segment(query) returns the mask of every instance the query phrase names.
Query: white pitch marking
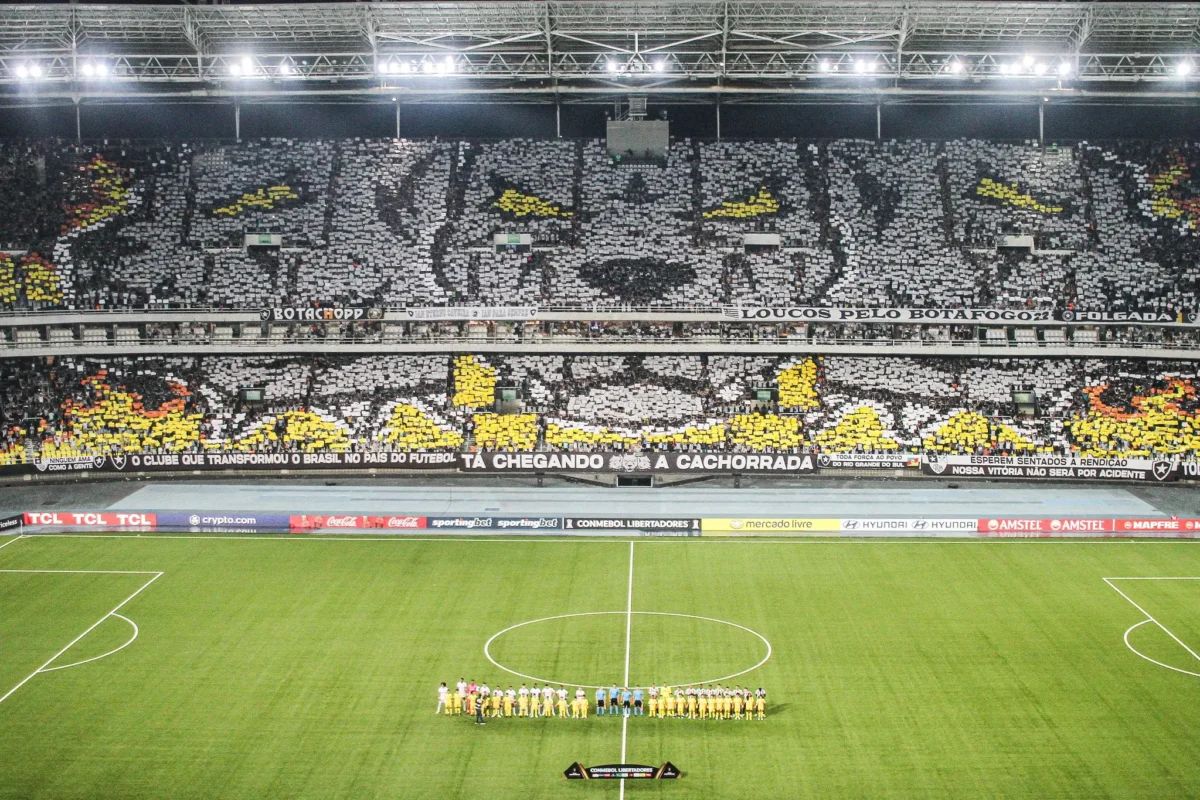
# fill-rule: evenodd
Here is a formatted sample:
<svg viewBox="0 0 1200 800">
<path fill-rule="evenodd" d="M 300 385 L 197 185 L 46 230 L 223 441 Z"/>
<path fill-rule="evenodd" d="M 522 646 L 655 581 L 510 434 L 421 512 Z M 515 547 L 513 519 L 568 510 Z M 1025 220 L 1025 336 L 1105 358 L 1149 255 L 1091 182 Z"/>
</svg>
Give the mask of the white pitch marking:
<svg viewBox="0 0 1200 800">
<path fill-rule="evenodd" d="M 22 535 L 17 535 L 9 541 L 4 543 L 5 544 L 0 544 L 0 549 L 2 549 L 25 537 Z"/>
<path fill-rule="evenodd" d="M 626 633 L 624 677 L 622 688 L 628 688 L 631 645 L 631 637 L 634 566 L 634 543 L 631 539 L 629 551 L 629 569 L 627 607 L 626 615 L 627 619 Z M 621 763 L 626 763 L 626 752 L 628 715 L 623 715 L 622 720 Z M 619 799 L 623 800 L 625 793 L 625 785 L 626 779 L 622 777 L 620 781 Z"/>
<path fill-rule="evenodd" d="M 160 576 L 164 573 L 152 571 L 128 571 L 106 570 L 73 570 L 33 569 L 0 569 L 0 573 L 19 573 L 42 574 L 104 574 L 127 575 L 153 575 Z"/>
<path fill-rule="evenodd" d="M 1200 661 L 1200 656 L 1160 622 L 1113 583 L 1114 580 L 1122 580 L 1119 578 L 1103 578 L 1105 582 L 1132 605 L 1148 618 L 1141 623 L 1152 622 L 1162 630 L 1198 661 Z M 1139 626 L 1135 625 L 1125 632 L 1125 641 L 1128 647 L 1138 655 L 1148 660 L 1153 661 L 1139 652 L 1130 645 L 1127 638 L 1130 632 Z M 1176 671 L 1185 672 L 1187 671 L 1175 669 Z M 1160 666 L 1168 666 L 1161 663 Z"/>
<path fill-rule="evenodd" d="M 91 658 L 69 664 L 45 668 L 41 671 L 46 673 L 78 666 L 92 662 L 112 655 L 126 648 L 137 639 L 140 631 L 136 623 L 130 619 L 120 614 L 113 614 L 112 616 L 123 620 L 133 627 L 133 636 L 123 644 L 113 650 Z"/>
<path fill-rule="evenodd" d="M 512 630 L 537 623 L 575 617 L 609 615 L 626 615 L 627 611 L 595 611 L 556 615 L 521 622 L 501 630 L 488 639 L 484 647 L 485 657 L 496 667 L 506 672 L 531 681 L 542 683 L 557 683 L 563 685 L 572 685 L 594 689 L 608 687 L 585 684 L 580 682 L 553 680 L 529 675 L 515 671 L 497 662 L 490 654 L 490 646 L 495 639 Z M 752 667 L 726 676 L 701 680 L 685 681 L 678 681 L 678 685 L 718 683 L 746 674 L 760 667 L 768 661 L 773 652 L 771 643 L 763 635 L 748 627 L 725 620 L 696 615 L 669 612 L 647 611 L 633 611 L 632 615 L 664 616 L 696 619 L 726 625 L 740 629 L 757 637 L 766 645 L 767 651 L 763 659 Z"/>
<path fill-rule="evenodd" d="M 0 696 L 0 703 L 2 703 L 9 697 L 38 674 L 44 671 L 60 656 L 81 640 L 89 633 L 135 598 L 165 573 L 161 572 L 150 573 L 114 572 L 106 573 L 99 571 L 94 571 L 100 574 L 152 574 L 153 577 L 125 599 L 109 612 L 55 654 L 41 666 L 2 696 Z M 75 570 L 26 570 L 5 570 L 5 572 L 44 572 L 81 573 L 89 571 Z"/>
<path fill-rule="evenodd" d="M 1129 636 L 1134 630 L 1143 625 L 1153 622 L 1150 618 L 1136 623 L 1126 631 L 1123 638 L 1127 648 L 1140 657 L 1154 664 L 1167 669 L 1196 677 L 1200 677 L 1200 673 L 1189 671 L 1161 662 L 1147 656 L 1135 648 L 1129 641 Z"/>
</svg>

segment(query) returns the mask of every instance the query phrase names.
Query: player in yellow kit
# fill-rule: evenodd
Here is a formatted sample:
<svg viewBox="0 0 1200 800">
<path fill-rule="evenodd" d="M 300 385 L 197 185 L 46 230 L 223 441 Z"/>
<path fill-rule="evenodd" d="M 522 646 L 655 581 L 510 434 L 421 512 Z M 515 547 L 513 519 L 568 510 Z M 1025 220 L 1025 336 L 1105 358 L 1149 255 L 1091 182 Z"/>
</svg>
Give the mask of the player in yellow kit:
<svg viewBox="0 0 1200 800">
<path fill-rule="evenodd" d="M 453 713 L 456 715 L 461 715 L 463 711 L 464 699 L 464 694 L 460 691 L 456 691 L 453 697 Z"/>
<path fill-rule="evenodd" d="M 728 690 L 723 695 L 721 699 L 721 710 L 723 719 L 730 719 L 732 711 L 732 692 Z"/>
<path fill-rule="evenodd" d="M 492 712 L 491 716 L 498 719 L 502 713 L 502 709 L 504 698 L 503 692 L 498 689 L 492 694 Z"/>
<path fill-rule="evenodd" d="M 658 697 L 653 695 L 648 698 L 648 710 L 647 712 L 650 717 L 654 717 L 656 715 L 658 707 Z"/>
<path fill-rule="evenodd" d="M 687 718 L 692 719 L 696 717 L 697 709 L 697 699 L 693 689 L 693 693 L 687 695 Z"/>
<path fill-rule="evenodd" d="M 553 694 L 547 693 L 543 693 L 544 700 L 542 710 L 542 716 L 547 717 L 553 716 L 554 712 L 554 705 Z"/>
<path fill-rule="evenodd" d="M 568 714 L 568 702 L 564 696 L 559 696 L 557 703 L 557 713 L 560 718 L 567 718 Z"/>
<path fill-rule="evenodd" d="M 518 716 L 522 717 L 527 716 L 529 704 L 529 699 L 524 687 L 522 687 L 522 692 L 518 697 L 517 701 L 518 705 Z"/>
<path fill-rule="evenodd" d="M 510 688 L 504 695 L 503 706 L 504 717 L 509 718 L 513 716 L 513 706 L 515 693 L 511 685 Z"/>
<path fill-rule="evenodd" d="M 739 720 L 743 719 L 742 713 L 743 707 L 743 699 L 740 689 L 734 692 L 732 700 L 732 705 L 734 718 Z"/>
<path fill-rule="evenodd" d="M 665 706 L 665 711 L 668 716 L 675 716 L 675 711 L 676 707 L 675 698 L 673 694 L 669 692 L 665 693 L 665 694 L 662 706 Z M 660 715 L 661 717 L 663 708 L 660 706 Z"/>
<path fill-rule="evenodd" d="M 763 694 L 759 694 L 755 700 L 756 711 L 758 720 L 765 720 L 765 697 Z"/>
</svg>

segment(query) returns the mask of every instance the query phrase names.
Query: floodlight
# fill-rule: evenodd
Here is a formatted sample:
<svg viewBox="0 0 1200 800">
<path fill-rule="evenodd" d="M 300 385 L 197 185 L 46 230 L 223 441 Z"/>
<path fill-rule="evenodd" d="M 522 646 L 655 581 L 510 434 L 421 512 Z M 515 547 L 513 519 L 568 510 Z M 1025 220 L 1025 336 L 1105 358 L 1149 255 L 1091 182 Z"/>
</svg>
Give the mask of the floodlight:
<svg viewBox="0 0 1200 800">
<path fill-rule="evenodd" d="M 607 71 L 616 73 L 619 69 L 619 65 L 616 61 L 609 59 L 611 60 L 607 60 Z"/>
<path fill-rule="evenodd" d="M 28 67 L 29 75 L 33 78 L 41 78 L 43 74 L 41 66 L 35 62 L 31 62 Z"/>
<path fill-rule="evenodd" d="M 659 60 L 654 63 L 654 71 L 661 72 L 665 70 L 666 64 L 664 60 Z"/>
<path fill-rule="evenodd" d="M 949 69 L 952 74 L 961 74 L 964 70 L 964 66 L 963 62 L 957 59 L 954 59 L 949 62 Z"/>
<path fill-rule="evenodd" d="M 1039 62 L 1034 65 L 1033 70 L 1036 75 L 1041 76 L 1047 72 L 1048 67 L 1044 62 Z"/>
<path fill-rule="evenodd" d="M 1182 61 L 1177 64 L 1175 71 L 1177 75 L 1181 77 L 1185 77 L 1191 74 L 1193 67 L 1192 63 L 1189 61 Z"/>
<path fill-rule="evenodd" d="M 291 69 L 288 63 L 285 61 L 280 63 L 279 68 L 279 74 L 283 76 L 290 75 Z"/>
<path fill-rule="evenodd" d="M 1068 61 L 1063 61 L 1058 64 L 1057 72 L 1060 77 L 1069 77 L 1073 71 L 1073 65 Z"/>
<path fill-rule="evenodd" d="M 818 70 L 823 73 L 831 71 L 832 66 L 829 61 L 821 58 L 818 62 Z"/>
<path fill-rule="evenodd" d="M 1033 67 L 1035 62 L 1035 56 L 1027 54 L 1022 58 L 1022 64 L 1025 69 L 1029 69 Z"/>
<path fill-rule="evenodd" d="M 434 66 L 432 62 L 428 61 L 424 61 L 422 64 L 422 71 L 427 74 L 431 74 L 434 70 Z"/>
<path fill-rule="evenodd" d="M 868 70 L 868 63 L 864 60 L 860 59 L 855 62 L 855 68 L 856 72 L 861 73 L 866 73 Z"/>
<path fill-rule="evenodd" d="M 81 70 L 84 76 L 89 78 L 95 76 L 95 69 L 94 65 L 90 62 L 85 62 L 82 67 Z"/>
<path fill-rule="evenodd" d="M 445 70 L 448 73 L 454 73 L 456 70 L 456 62 L 454 56 L 447 56 L 444 60 Z"/>
<path fill-rule="evenodd" d="M 15 71 L 18 78 L 23 80 L 29 78 L 29 72 L 28 68 L 25 64 L 21 64 L 17 66 Z"/>
</svg>

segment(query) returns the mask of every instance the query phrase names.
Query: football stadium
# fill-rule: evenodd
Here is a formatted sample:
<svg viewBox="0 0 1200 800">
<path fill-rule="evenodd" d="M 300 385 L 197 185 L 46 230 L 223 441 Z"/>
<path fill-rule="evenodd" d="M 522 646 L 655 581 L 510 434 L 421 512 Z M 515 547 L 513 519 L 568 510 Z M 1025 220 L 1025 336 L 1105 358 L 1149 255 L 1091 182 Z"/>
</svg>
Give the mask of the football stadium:
<svg viewBox="0 0 1200 800">
<path fill-rule="evenodd" d="M 946 0 L 489 0 L 485 2 L 79 2 L 0 4 L 0 800 L 352 798 L 1197 798 L 1200 792 L 1200 3 Z"/>
</svg>

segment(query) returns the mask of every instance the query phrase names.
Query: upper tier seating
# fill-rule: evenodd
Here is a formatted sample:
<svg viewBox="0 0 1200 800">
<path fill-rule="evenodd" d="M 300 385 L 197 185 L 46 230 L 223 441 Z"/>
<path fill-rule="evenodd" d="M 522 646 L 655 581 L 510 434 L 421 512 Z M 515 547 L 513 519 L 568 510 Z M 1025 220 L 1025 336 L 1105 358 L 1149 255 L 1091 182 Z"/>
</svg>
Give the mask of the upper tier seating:
<svg viewBox="0 0 1200 800">
<path fill-rule="evenodd" d="M 984 453 L 1008 452 L 1200 457 L 1200 407 L 1194 363 L 1087 359 L 997 359 L 652 355 L 596 356 L 464 356 L 404 355 L 361 357 L 187 357 L 22 359 L 0 362 L 0 408 L 4 409 L 0 464 L 23 463 L 37 457 L 214 450 L 264 452 L 456 450 L 465 447 L 492 450 L 649 448 L 687 450 Z M 1012 390 L 1033 389 L 1040 411 L 1034 418 L 1016 416 Z M 263 404 L 241 403 L 239 388 L 263 387 Z M 525 405 L 505 406 L 503 394 L 514 389 Z M 769 407 L 758 405 L 757 392 L 766 390 L 776 399 Z"/>
<path fill-rule="evenodd" d="M 617 162 L 599 140 L 270 140 L 234 144 L 12 141 L 0 145 L 0 308 L 185 306 L 258 307 L 301 304 L 438 305 L 452 303 L 595 305 L 711 305 L 745 303 L 824 305 L 1193 311 L 1197 308 L 1200 205 L 1190 176 L 1200 167 L 1200 145 L 1093 142 L 1061 147 L 981 141 L 675 141 L 660 164 Z M 533 253 L 496 252 L 491 238 L 498 233 L 531 235 Z M 741 239 L 747 233 L 778 233 L 782 249 L 743 253 Z M 243 234 L 280 234 L 282 251 L 246 252 Z M 1033 237 L 1036 252 L 995 249 L 1002 233 Z"/>
</svg>

